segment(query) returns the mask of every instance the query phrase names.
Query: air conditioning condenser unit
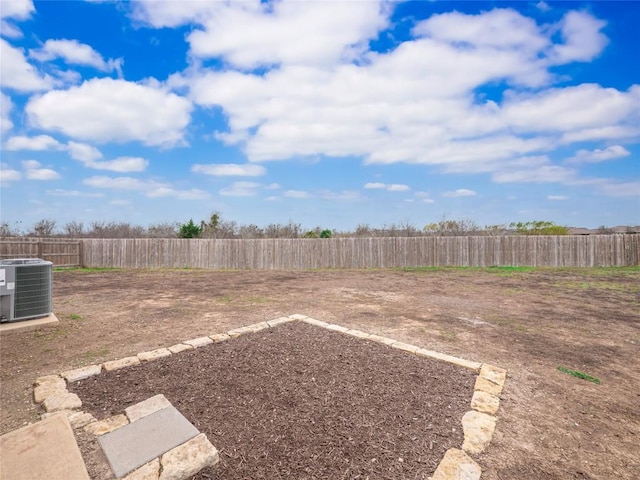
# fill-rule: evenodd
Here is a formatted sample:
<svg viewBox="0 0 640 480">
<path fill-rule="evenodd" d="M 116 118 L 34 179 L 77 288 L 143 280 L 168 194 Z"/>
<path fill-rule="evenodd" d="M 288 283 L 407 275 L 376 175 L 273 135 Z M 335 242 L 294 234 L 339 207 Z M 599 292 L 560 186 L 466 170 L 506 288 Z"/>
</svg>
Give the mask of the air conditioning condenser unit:
<svg viewBox="0 0 640 480">
<path fill-rule="evenodd" d="M 52 311 L 52 297 L 53 263 L 41 259 L 25 258 L 21 259 L 0 260 L 0 322 L 6 322 L 31 319 L 49 315 Z"/>
</svg>

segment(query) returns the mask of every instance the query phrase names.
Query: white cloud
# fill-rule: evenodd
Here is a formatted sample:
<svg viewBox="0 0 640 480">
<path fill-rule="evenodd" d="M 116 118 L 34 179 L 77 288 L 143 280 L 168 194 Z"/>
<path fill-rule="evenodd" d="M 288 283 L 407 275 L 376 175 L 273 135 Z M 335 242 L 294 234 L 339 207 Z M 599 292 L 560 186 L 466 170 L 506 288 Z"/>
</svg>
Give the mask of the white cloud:
<svg viewBox="0 0 640 480">
<path fill-rule="evenodd" d="M 417 24 L 413 30 L 414 35 L 427 36 L 433 39 L 450 44 L 462 44 L 472 47 L 489 47 L 504 50 L 517 49 L 532 54 L 544 49 L 550 44 L 550 40 L 540 29 L 533 19 L 525 17 L 514 10 L 508 9 L 496 9 L 476 15 L 469 15 L 457 12 L 446 13 L 434 16 Z"/>
<path fill-rule="evenodd" d="M 171 146 L 183 142 L 184 130 L 189 123 L 192 106 L 188 100 L 159 88 L 108 78 L 88 80 L 81 85 L 64 90 L 51 91 L 43 95 L 30 99 L 25 109 L 32 125 L 47 130 L 61 132 L 75 139 L 103 142 L 114 141 L 118 142 L 139 141 L 146 145 L 159 146 Z"/>
<path fill-rule="evenodd" d="M 640 196 L 640 181 L 636 181 L 622 182 L 610 179 L 600 179 L 594 182 L 598 191 L 605 195 L 613 197 L 636 197 L 636 201 Z"/>
<path fill-rule="evenodd" d="M 266 169 L 262 166 L 254 164 L 211 164 L 207 165 L 195 164 L 191 168 L 192 172 L 216 176 L 250 176 L 252 177 L 266 175 Z"/>
<path fill-rule="evenodd" d="M 632 87 L 625 93 L 612 88 L 605 88 L 595 84 L 583 84 L 571 87 L 549 89 L 533 95 L 507 92 L 503 113 L 507 124 L 523 132 L 568 132 L 590 128 L 605 127 L 627 122 L 632 122 L 638 118 L 638 102 L 640 102 L 640 87 L 636 86 Z"/>
<path fill-rule="evenodd" d="M 92 162 L 100 159 L 104 156 L 97 148 L 87 144 L 78 143 L 78 142 L 69 141 L 67 145 L 68 150 L 71 158 L 84 162 Z"/>
<path fill-rule="evenodd" d="M 10 168 L 6 163 L 0 163 L 0 183 L 5 184 L 14 181 L 19 181 L 22 177 L 20 171 Z"/>
<path fill-rule="evenodd" d="M 257 195 L 258 191 L 262 184 L 254 182 L 239 181 L 231 184 L 231 185 L 220 190 L 220 195 L 227 196 L 253 196 Z"/>
<path fill-rule="evenodd" d="M 388 185 L 387 190 L 390 191 L 409 191 L 410 189 L 410 187 L 406 185 L 400 184 L 390 184 L 392 185 Z"/>
<path fill-rule="evenodd" d="M 10 97 L 0 92 L 0 133 L 5 133 L 9 131 L 13 128 L 13 123 L 10 117 L 10 114 L 13 107 L 13 103 Z"/>
<path fill-rule="evenodd" d="M 26 160 L 22 162 L 22 164 L 25 170 L 26 178 L 32 180 L 55 180 L 60 178 L 60 176 L 55 170 L 47 168 L 41 168 L 41 164 L 34 160 Z"/>
<path fill-rule="evenodd" d="M 32 49 L 29 53 L 30 57 L 42 62 L 49 61 L 58 58 L 64 59 L 67 64 L 90 66 L 102 71 L 107 72 L 120 69 L 122 61 L 110 59 L 106 62 L 102 56 L 89 45 L 81 43 L 76 40 L 60 39 L 58 40 L 48 39 L 40 49 Z"/>
<path fill-rule="evenodd" d="M 603 149 L 596 149 L 592 151 L 584 149 L 578 150 L 574 156 L 566 160 L 566 162 L 578 164 L 585 163 L 597 163 L 613 159 L 629 156 L 630 152 L 621 145 L 613 145 Z"/>
<path fill-rule="evenodd" d="M 22 49 L 13 47 L 5 39 L 0 39 L 0 56 L 2 59 L 2 67 L 0 70 L 0 83 L 2 87 L 15 90 L 21 92 L 27 92 L 45 90 L 50 89 L 53 85 L 52 77 L 40 75 L 38 71 L 30 64 L 26 60 Z"/>
<path fill-rule="evenodd" d="M 561 201 L 568 200 L 569 197 L 562 195 L 548 195 L 547 198 L 548 200 L 555 201 Z"/>
<path fill-rule="evenodd" d="M 173 77 L 169 83 L 187 88 L 193 101 L 205 107 L 221 107 L 228 120 L 228 132 L 215 132 L 218 140 L 243 147 L 250 161 L 264 161 L 323 155 L 333 157 L 362 157 L 365 163 L 391 164 L 400 162 L 439 165 L 447 172 L 494 172 L 502 170 L 515 158 L 548 154 L 564 142 L 618 138 L 637 138 L 640 134 L 638 109 L 639 87 L 633 86 L 626 92 L 588 84 L 562 88 L 507 92 L 500 103 L 474 97 L 478 88 L 497 82 L 544 87 L 555 78 L 548 70 L 554 40 L 553 29 L 509 9 L 499 9 L 477 15 L 449 14 L 433 16 L 414 29 L 421 37 L 403 43 L 387 53 L 368 53 L 365 63 L 336 62 L 330 69 L 321 65 L 288 63 L 259 75 L 231 70 L 221 71 L 192 69 Z M 585 34 L 600 37 L 598 30 Z"/>
<path fill-rule="evenodd" d="M 174 27 L 193 22 L 196 23 L 202 23 L 218 8 L 215 4 L 224 2 L 206 2 L 202 1 L 186 2 L 177 2 L 150 0 L 138 0 L 134 3 L 133 18 L 156 28 L 169 27 Z M 251 2 L 244 2 L 248 4 Z"/>
<path fill-rule="evenodd" d="M 0 36 L 9 38 L 16 39 L 23 37 L 23 34 L 21 30 L 10 22 L 4 20 L 0 20 Z"/>
<path fill-rule="evenodd" d="M 337 192 L 327 190 L 323 190 L 319 192 L 319 196 L 324 199 L 328 200 L 337 201 L 353 201 L 361 199 L 361 194 L 357 191 L 349 190 L 345 190 Z"/>
<path fill-rule="evenodd" d="M 50 136 L 46 135 L 39 135 L 34 137 L 20 136 L 14 136 L 8 139 L 4 148 L 11 151 L 28 150 L 35 151 L 64 150 L 65 146 Z"/>
<path fill-rule="evenodd" d="M 402 191 L 409 191 L 410 187 L 406 185 L 402 184 L 387 184 L 377 182 L 373 183 L 366 183 L 364 186 L 365 189 L 383 189 L 389 191 L 393 191 L 397 192 Z"/>
<path fill-rule="evenodd" d="M 426 204 L 432 204 L 436 202 L 432 199 L 428 198 L 425 198 L 421 201 Z"/>
<path fill-rule="evenodd" d="M 175 26 L 187 23 L 194 23 L 201 26 L 187 36 L 192 55 L 202 58 L 219 57 L 231 64 L 242 69 L 248 69 L 263 65 L 286 64 L 307 65 L 332 65 L 341 60 L 357 57 L 365 50 L 367 41 L 377 36 L 378 32 L 387 25 L 387 2 L 377 1 L 355 2 L 303 2 L 288 0 L 265 3 L 255 0 L 239 2 L 183 2 L 179 4 L 170 2 L 143 1 L 136 4 L 135 17 L 156 27 Z"/>
<path fill-rule="evenodd" d="M 105 170 L 123 173 L 128 172 L 141 172 L 145 170 L 149 163 L 146 159 L 139 157 L 119 157 L 113 160 L 101 161 L 87 161 L 83 162 L 86 167 L 101 170 Z"/>
<path fill-rule="evenodd" d="M 209 194 L 202 190 L 197 189 L 181 190 L 176 189 L 167 183 L 150 180 L 142 180 L 131 177 L 117 177 L 93 176 L 83 180 L 83 184 L 96 188 L 103 188 L 117 190 L 130 190 L 142 192 L 145 196 L 153 198 L 160 197 L 172 197 L 183 200 L 197 200 L 209 198 Z"/>
<path fill-rule="evenodd" d="M 595 18 L 586 12 L 580 11 L 569 11 L 564 17 L 561 23 L 561 32 L 563 37 L 564 43 L 555 45 L 550 55 L 550 59 L 557 64 L 562 64 L 574 61 L 589 61 L 596 57 L 604 48 L 608 42 L 607 37 L 599 31 L 607 24 Z"/>
<path fill-rule="evenodd" d="M 82 192 L 75 190 L 55 189 L 51 189 L 46 191 L 47 194 L 53 196 L 73 197 L 77 197 L 100 198 L 105 196 L 101 193 L 89 192 Z"/>
<path fill-rule="evenodd" d="M 11 18 L 19 20 L 23 20 L 28 19 L 35 10 L 32 0 L 2 0 L 2 8 L 0 8 L 0 18 Z"/>
<path fill-rule="evenodd" d="M 545 12 L 549 11 L 552 8 L 544 1 L 539 1 L 536 5 L 536 9 L 537 7 L 540 11 Z"/>
<path fill-rule="evenodd" d="M 543 165 L 527 168 L 501 171 L 497 172 L 492 175 L 492 180 L 497 183 L 565 183 L 575 179 L 576 170 L 554 165 Z"/>
<path fill-rule="evenodd" d="M 474 196 L 478 193 L 474 191 L 469 189 L 455 189 L 457 190 L 444 192 L 442 195 L 444 197 L 456 198 L 457 197 L 465 197 Z"/>
<path fill-rule="evenodd" d="M 283 193 L 283 197 L 301 199 L 311 198 L 311 194 L 309 192 L 298 190 L 288 190 Z"/>
</svg>

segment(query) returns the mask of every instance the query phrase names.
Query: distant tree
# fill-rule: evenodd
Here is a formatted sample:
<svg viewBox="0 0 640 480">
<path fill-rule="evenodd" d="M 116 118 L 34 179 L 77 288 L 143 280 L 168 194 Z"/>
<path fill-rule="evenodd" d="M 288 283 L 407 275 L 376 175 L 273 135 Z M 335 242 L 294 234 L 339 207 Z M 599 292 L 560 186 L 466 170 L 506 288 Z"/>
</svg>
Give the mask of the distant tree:
<svg viewBox="0 0 640 480">
<path fill-rule="evenodd" d="M 172 238 L 176 237 L 176 233 L 180 226 L 180 224 L 176 222 L 160 222 L 162 223 L 153 224 L 148 227 L 146 235 L 151 238 Z"/>
<path fill-rule="evenodd" d="M 332 231 L 328 229 L 325 229 L 320 232 L 320 238 L 331 238 L 332 236 Z"/>
<path fill-rule="evenodd" d="M 66 236 L 75 238 L 79 238 L 83 237 L 85 233 L 84 228 L 84 223 L 81 221 L 77 221 L 73 220 L 75 221 L 70 221 L 65 224 L 63 228 Z"/>
<path fill-rule="evenodd" d="M 310 230 L 306 232 L 305 233 L 303 236 L 305 238 L 318 238 L 319 236 L 317 232 L 313 230 Z"/>
<path fill-rule="evenodd" d="M 480 227 L 472 220 L 467 218 L 456 220 L 449 220 L 444 217 L 438 222 L 426 225 L 423 230 L 427 234 L 445 236 L 455 236 L 476 235 L 480 233 L 481 231 Z"/>
<path fill-rule="evenodd" d="M 2 222 L 0 225 L 0 237 L 16 237 L 21 235 L 20 226 L 18 225 L 22 222 L 14 222 L 15 226 L 13 227 L 7 222 Z"/>
<path fill-rule="evenodd" d="M 202 232 L 202 228 L 200 225 L 196 225 L 191 218 L 188 223 L 181 225 L 178 233 L 178 237 L 183 238 L 196 238 L 200 236 Z"/>
<path fill-rule="evenodd" d="M 504 225 L 497 224 L 495 225 L 488 225 L 484 227 L 483 232 L 485 235 L 490 236 L 498 236 L 505 235 L 507 232 L 507 227 Z"/>
<path fill-rule="evenodd" d="M 36 222 L 33 227 L 33 235 L 41 237 L 48 237 L 53 235 L 56 225 L 56 221 L 52 219 L 43 219 Z"/>
<path fill-rule="evenodd" d="M 513 222 L 510 224 L 510 228 L 514 229 L 517 234 L 528 235 L 566 235 L 569 233 L 569 229 L 564 226 L 560 226 L 550 221 L 530 221 L 528 222 Z"/>
<path fill-rule="evenodd" d="M 367 224 L 358 224 L 355 230 L 354 235 L 357 237 L 369 237 L 373 236 L 373 233 L 371 227 Z"/>
<path fill-rule="evenodd" d="M 127 222 L 118 222 L 92 221 L 87 236 L 94 238 L 141 238 L 146 236 L 146 229 L 143 227 L 138 225 L 134 225 Z"/>
<path fill-rule="evenodd" d="M 598 226 L 597 233 L 600 234 L 611 234 L 615 233 L 614 229 L 603 225 L 599 227 Z"/>
</svg>

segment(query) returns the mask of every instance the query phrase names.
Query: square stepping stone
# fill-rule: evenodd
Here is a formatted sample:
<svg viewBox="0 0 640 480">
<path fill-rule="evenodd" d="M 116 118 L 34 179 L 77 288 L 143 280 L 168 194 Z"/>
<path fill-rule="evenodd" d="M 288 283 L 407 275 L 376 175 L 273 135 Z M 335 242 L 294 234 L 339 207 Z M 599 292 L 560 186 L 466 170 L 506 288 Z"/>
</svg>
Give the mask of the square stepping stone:
<svg viewBox="0 0 640 480">
<path fill-rule="evenodd" d="M 193 438 L 200 433 L 175 407 L 169 406 L 97 438 L 112 469 L 117 478 L 121 477 Z"/>
</svg>

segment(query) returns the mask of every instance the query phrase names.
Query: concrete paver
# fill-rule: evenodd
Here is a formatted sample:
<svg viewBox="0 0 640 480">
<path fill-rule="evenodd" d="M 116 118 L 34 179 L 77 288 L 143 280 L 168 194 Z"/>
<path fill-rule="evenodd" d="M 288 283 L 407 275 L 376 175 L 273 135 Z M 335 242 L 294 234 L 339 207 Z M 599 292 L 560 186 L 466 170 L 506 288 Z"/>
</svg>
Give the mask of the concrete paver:
<svg viewBox="0 0 640 480">
<path fill-rule="evenodd" d="M 0 449 L 2 461 L 0 468 L 0 480 L 41 480 L 62 479 L 89 480 L 89 476 L 73 433 L 70 423 L 65 414 L 55 414 L 43 420 L 6 434 L 0 437 Z"/>
<path fill-rule="evenodd" d="M 160 410 L 102 436 L 98 440 L 115 475 L 119 478 L 151 461 L 155 458 L 197 436 L 199 432 L 176 408 L 172 406 Z"/>
</svg>

